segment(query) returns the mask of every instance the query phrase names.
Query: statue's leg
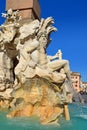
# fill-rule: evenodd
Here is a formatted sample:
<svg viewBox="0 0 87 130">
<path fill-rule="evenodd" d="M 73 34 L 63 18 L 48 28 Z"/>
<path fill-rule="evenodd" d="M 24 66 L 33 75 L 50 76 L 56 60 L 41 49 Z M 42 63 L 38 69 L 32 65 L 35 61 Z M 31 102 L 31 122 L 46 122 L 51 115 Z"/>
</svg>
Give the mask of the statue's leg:
<svg viewBox="0 0 87 130">
<path fill-rule="evenodd" d="M 53 82 L 57 83 L 61 83 L 65 80 L 66 76 L 65 74 L 59 73 L 55 71 L 56 72 L 53 72 L 51 77 L 50 77 L 52 81 L 53 79 Z"/>
<path fill-rule="evenodd" d="M 66 76 L 65 74 L 59 73 L 55 71 L 53 72 L 51 72 L 47 69 L 42 69 L 38 67 L 36 67 L 36 75 L 41 76 L 39 77 L 50 78 L 52 82 L 59 83 L 61 83 L 65 80 Z"/>
<path fill-rule="evenodd" d="M 66 72 L 70 71 L 69 64 L 70 63 L 66 60 L 55 60 L 48 63 L 48 68 L 52 69 L 53 71 L 58 70 L 62 68 L 64 68 L 65 73 Z"/>
<path fill-rule="evenodd" d="M 49 70 L 43 68 L 43 69 L 39 67 L 36 67 L 35 73 L 37 73 L 35 74 L 41 77 L 50 77 L 51 75 L 49 71 Z"/>
<path fill-rule="evenodd" d="M 55 60 L 53 61 L 48 63 L 48 69 L 49 67 L 52 71 L 61 70 L 63 67 L 64 73 L 65 71 L 66 77 L 69 79 L 67 80 L 71 80 L 70 71 L 69 62 L 66 60 Z M 60 72 L 61 74 L 61 71 Z"/>
</svg>

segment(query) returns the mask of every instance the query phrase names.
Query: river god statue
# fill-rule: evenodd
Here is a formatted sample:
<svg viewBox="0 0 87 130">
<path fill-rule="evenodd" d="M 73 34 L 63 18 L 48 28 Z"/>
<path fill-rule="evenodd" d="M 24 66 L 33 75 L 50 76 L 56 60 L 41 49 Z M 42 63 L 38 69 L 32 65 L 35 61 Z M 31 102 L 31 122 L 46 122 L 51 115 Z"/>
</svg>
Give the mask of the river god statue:
<svg viewBox="0 0 87 130">
<path fill-rule="evenodd" d="M 13 109 L 14 110 L 7 115 L 8 117 L 23 116 L 30 116 L 34 115 L 39 117 L 42 124 L 55 123 L 57 123 L 59 118 L 61 114 L 64 114 L 64 109 L 68 110 L 67 106 L 65 106 L 69 101 L 70 103 L 71 95 L 71 85 L 70 72 L 69 61 L 67 60 L 62 59 L 62 54 L 61 50 L 57 50 L 59 51 L 53 56 L 51 56 L 47 55 L 46 50 L 50 43 L 51 42 L 50 35 L 52 32 L 57 30 L 56 28 L 52 26 L 54 22 L 53 18 L 51 17 L 46 18 L 48 19 L 35 20 L 21 24 L 21 17 L 19 17 L 18 12 L 19 11 L 14 12 L 10 8 L 7 13 L 8 14 L 3 14 L 3 15 L 6 19 L 5 23 L 0 27 L 0 77 L 0 101 L 1 99 L 0 105 L 1 107 L 5 107 Z M 69 115 L 67 113 L 68 117 L 67 119 L 69 119 Z"/>
</svg>

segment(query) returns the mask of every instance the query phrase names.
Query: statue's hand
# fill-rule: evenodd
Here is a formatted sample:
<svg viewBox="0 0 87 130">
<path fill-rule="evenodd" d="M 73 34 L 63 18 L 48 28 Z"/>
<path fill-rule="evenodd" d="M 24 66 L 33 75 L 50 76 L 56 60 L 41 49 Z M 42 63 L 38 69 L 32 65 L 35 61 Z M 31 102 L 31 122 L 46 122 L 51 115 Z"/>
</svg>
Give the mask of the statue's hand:
<svg viewBox="0 0 87 130">
<path fill-rule="evenodd" d="M 59 51 L 57 51 L 57 53 L 55 55 L 56 58 L 59 58 Z"/>
</svg>

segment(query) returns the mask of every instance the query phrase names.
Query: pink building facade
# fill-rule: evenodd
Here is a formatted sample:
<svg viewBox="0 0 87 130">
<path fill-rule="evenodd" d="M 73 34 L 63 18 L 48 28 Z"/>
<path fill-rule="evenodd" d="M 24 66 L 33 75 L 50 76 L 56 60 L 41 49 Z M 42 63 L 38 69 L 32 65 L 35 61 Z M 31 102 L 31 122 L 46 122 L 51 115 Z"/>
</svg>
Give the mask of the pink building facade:
<svg viewBox="0 0 87 130">
<path fill-rule="evenodd" d="M 80 90 L 81 77 L 80 73 L 76 72 L 72 72 L 71 74 L 71 78 L 74 82 L 72 84 L 75 91 L 77 92 L 81 91 Z"/>
</svg>

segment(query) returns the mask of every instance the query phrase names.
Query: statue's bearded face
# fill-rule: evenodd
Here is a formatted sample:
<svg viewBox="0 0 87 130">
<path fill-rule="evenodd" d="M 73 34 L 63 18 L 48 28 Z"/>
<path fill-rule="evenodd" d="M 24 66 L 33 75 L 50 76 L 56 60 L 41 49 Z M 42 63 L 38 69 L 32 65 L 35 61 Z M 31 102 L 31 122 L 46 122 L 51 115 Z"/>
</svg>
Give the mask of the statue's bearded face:
<svg viewBox="0 0 87 130">
<path fill-rule="evenodd" d="M 46 34 L 42 34 L 39 38 L 40 45 L 45 48 L 47 44 L 47 38 Z"/>
</svg>

